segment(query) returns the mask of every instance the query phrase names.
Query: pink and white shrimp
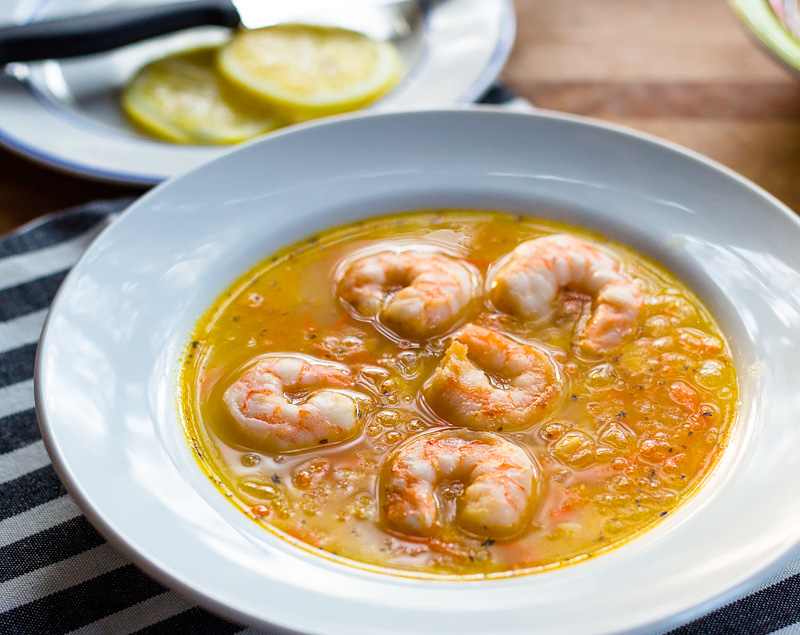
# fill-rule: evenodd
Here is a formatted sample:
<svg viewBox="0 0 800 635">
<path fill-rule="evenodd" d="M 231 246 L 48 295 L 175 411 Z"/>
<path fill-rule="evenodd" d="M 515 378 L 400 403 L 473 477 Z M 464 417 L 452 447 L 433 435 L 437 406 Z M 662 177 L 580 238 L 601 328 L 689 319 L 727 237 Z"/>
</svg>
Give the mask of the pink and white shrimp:
<svg viewBox="0 0 800 635">
<path fill-rule="evenodd" d="M 358 434 L 363 424 L 359 414 L 360 395 L 342 390 L 353 385 L 354 381 L 349 369 L 345 366 L 311 358 L 282 354 L 263 357 L 224 392 L 223 400 L 234 419 L 241 434 L 259 449 L 281 452 L 303 449 L 345 440 Z"/>
<path fill-rule="evenodd" d="M 426 401 L 436 414 L 450 424 L 481 430 L 509 431 L 524 428 L 542 418 L 557 402 L 563 386 L 563 380 L 555 363 L 542 348 L 516 341 L 488 328 L 470 324 L 465 327 L 455 336 L 442 361 L 423 390 Z"/>
<path fill-rule="evenodd" d="M 560 291 L 567 288 L 590 295 L 593 299 L 593 311 L 581 334 L 581 344 L 597 353 L 611 350 L 635 332 L 637 318 L 643 305 L 643 294 L 634 281 L 620 269 L 620 263 L 602 253 L 590 243 L 568 234 L 560 234 L 533 239 L 517 246 L 493 274 L 487 283 L 490 298 L 495 307 L 506 313 L 524 318 L 538 318 L 547 314 Z"/>
<path fill-rule="evenodd" d="M 357 259 L 349 264 L 338 281 L 338 295 L 363 317 L 378 318 L 388 328 L 404 338 L 420 341 L 446 330 L 456 322 L 473 297 L 480 282 L 478 272 L 467 263 L 446 255 L 428 251 L 386 251 Z"/>
<path fill-rule="evenodd" d="M 451 522 L 472 534 L 487 537 L 503 537 L 512 535 L 522 528 L 530 510 L 535 488 L 536 466 L 523 449 L 500 435 L 460 431 L 441 431 L 419 436 L 398 449 L 390 461 L 385 484 L 385 520 L 390 527 L 402 533 L 418 536 L 433 536 Z M 454 518 L 446 518 L 437 502 L 436 491 L 442 484 L 459 481 L 465 486 L 457 504 Z"/>
</svg>

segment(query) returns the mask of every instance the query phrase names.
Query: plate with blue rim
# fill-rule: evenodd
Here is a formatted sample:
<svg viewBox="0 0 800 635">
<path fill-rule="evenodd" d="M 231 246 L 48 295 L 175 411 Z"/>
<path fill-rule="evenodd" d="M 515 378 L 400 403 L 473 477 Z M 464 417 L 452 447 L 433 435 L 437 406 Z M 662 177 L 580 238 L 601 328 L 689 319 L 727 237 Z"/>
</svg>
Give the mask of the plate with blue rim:
<svg viewBox="0 0 800 635">
<path fill-rule="evenodd" d="M 53 60 L 32 64 L 10 64 L 0 76 L 0 143 L 12 151 L 59 170 L 109 182 L 152 185 L 189 170 L 225 152 L 229 147 L 173 144 L 145 136 L 126 119 L 119 105 L 119 90 L 145 63 L 172 52 L 224 41 L 230 35 L 226 29 L 198 28 L 119 49 L 110 53 L 60 61 Z M 406 70 L 404 78 L 390 93 L 369 108 L 377 111 L 468 104 L 479 98 L 499 75 L 511 50 L 515 34 L 515 15 L 511 0 L 452 0 L 430 3 L 420 24 L 397 44 Z M 15 24 L 153 2 L 147 0 L 17 0 L 0 7 L 0 24 Z M 295 22 L 315 18 L 301 13 L 291 16 Z"/>
</svg>

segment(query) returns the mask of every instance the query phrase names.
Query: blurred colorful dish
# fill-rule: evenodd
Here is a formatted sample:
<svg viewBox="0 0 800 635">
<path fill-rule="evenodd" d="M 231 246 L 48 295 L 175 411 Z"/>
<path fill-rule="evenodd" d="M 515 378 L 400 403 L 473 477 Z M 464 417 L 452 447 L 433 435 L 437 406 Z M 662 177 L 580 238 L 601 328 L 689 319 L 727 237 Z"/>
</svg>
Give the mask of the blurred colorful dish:
<svg viewBox="0 0 800 635">
<path fill-rule="evenodd" d="M 788 18 L 784 9 L 783 0 L 729 0 L 730 4 L 740 19 L 760 44 L 771 56 L 796 75 L 800 76 L 800 42 L 790 30 L 783 20 Z"/>
</svg>

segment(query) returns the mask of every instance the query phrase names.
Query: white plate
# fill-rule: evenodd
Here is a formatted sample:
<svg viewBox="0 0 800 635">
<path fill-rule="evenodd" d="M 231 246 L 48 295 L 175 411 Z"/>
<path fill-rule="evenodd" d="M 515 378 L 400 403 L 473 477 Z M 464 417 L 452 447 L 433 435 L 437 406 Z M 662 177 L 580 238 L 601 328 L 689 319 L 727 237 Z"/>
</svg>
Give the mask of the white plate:
<svg viewBox="0 0 800 635">
<path fill-rule="evenodd" d="M 606 633 L 668 625 L 713 607 L 784 562 L 800 539 L 800 397 L 800 224 L 786 207 L 745 179 L 698 155 L 628 130 L 575 117 L 467 109 L 358 116 L 307 124 L 246 145 L 148 193 L 99 237 L 67 278 L 51 310 L 37 358 L 36 399 L 45 442 L 61 478 L 92 522 L 118 547 L 159 580 L 232 619 L 263 627 L 273 625 L 313 633 Z M 550 217 L 596 230 L 649 254 L 687 281 L 707 303 L 729 337 L 740 379 L 741 419 L 717 468 L 697 495 L 643 536 L 588 561 L 556 570 L 507 580 L 460 582 L 410 580 L 362 571 L 315 557 L 264 531 L 230 504 L 201 472 L 190 451 L 178 419 L 176 401 L 179 356 L 196 321 L 232 280 L 276 249 L 326 227 L 397 210 L 447 207 L 502 209 Z"/>
<path fill-rule="evenodd" d="M 27 157 L 57 169 L 100 180 L 149 185 L 183 173 L 227 151 L 229 147 L 190 146 L 173 144 L 146 137 L 128 123 L 118 104 L 119 90 L 138 68 L 150 60 L 175 50 L 223 40 L 228 31 L 223 29 L 201 28 L 145 42 L 106 54 L 77 59 L 26 65 L 12 64 L 7 75 L 0 74 L 0 144 Z M 512 48 L 515 32 L 515 17 L 511 0 L 451 0 L 433 3 L 423 23 L 412 36 L 403 39 L 399 49 L 409 73 L 391 93 L 371 107 L 377 110 L 400 110 L 408 108 L 445 106 L 472 102 L 479 98 L 498 76 Z M 20 23 L 118 6 L 152 4 L 154 0 L 19 0 L 0 5 L 0 23 Z"/>
</svg>

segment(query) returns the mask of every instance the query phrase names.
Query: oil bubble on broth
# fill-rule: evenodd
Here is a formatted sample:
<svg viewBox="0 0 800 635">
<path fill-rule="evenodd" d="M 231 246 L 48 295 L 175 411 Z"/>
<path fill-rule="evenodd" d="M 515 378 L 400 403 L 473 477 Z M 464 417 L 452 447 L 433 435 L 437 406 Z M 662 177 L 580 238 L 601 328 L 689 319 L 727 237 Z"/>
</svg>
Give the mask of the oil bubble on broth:
<svg viewBox="0 0 800 635">
<path fill-rule="evenodd" d="M 270 256 L 232 285 L 198 322 L 184 357 L 180 402 L 189 441 L 203 470 L 242 512 L 271 532 L 313 552 L 357 566 L 409 576 L 497 577 L 539 571 L 590 558 L 639 534 L 673 512 L 709 475 L 726 444 L 737 413 L 737 381 L 727 341 L 709 312 L 685 284 L 640 254 L 582 229 L 531 217 L 495 212 L 448 210 L 382 216 L 327 230 Z"/>
</svg>

